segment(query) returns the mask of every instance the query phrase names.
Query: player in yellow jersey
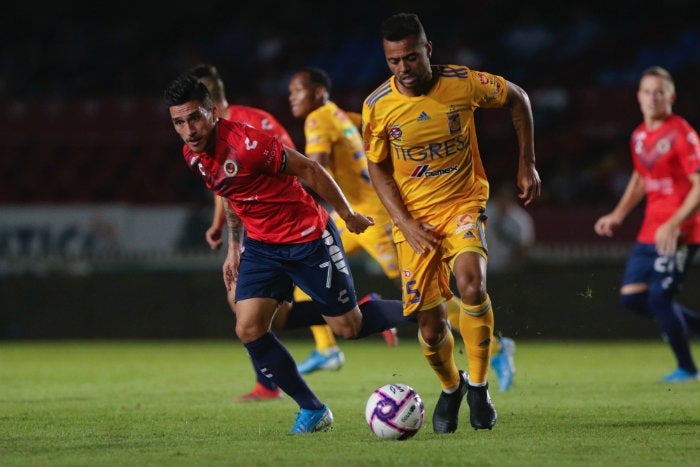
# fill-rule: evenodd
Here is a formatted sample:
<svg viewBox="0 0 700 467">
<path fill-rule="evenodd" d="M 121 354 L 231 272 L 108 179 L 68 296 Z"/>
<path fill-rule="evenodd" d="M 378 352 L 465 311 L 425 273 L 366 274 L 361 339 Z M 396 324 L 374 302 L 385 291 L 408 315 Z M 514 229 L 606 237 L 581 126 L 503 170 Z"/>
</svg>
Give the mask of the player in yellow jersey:
<svg viewBox="0 0 700 467">
<path fill-rule="evenodd" d="M 289 101 L 292 114 L 297 118 L 304 119 L 304 128 L 306 143 L 305 154 L 325 167 L 338 184 L 353 208 L 374 218 L 375 224 L 358 236 L 351 233 L 346 229 L 343 221 L 335 213 L 331 213 L 337 225 L 346 254 L 350 256 L 364 249 L 381 267 L 387 277 L 400 284 L 396 251 L 391 234 L 392 222 L 370 183 L 362 141 L 358 128 L 362 115 L 345 111 L 330 100 L 331 80 L 324 70 L 310 67 L 299 70 L 289 81 Z M 311 327 L 317 347 L 306 360 L 298 365 L 300 373 L 305 374 L 321 369 L 335 369 L 343 360 L 343 356 L 329 327 L 324 324 Z M 386 330 L 382 334 L 389 345 L 397 345 L 396 330 Z M 298 287 L 295 291 L 295 301 L 309 300 Z"/>
<path fill-rule="evenodd" d="M 382 25 L 384 54 L 392 76 L 367 97 L 363 106 L 363 135 L 371 181 L 393 221 L 403 288 L 404 315 L 417 314 L 420 345 L 425 356 L 441 382 L 442 390 L 433 415 L 433 428 L 436 433 L 450 433 L 456 431 L 462 398 L 466 395 L 472 428 L 489 430 L 496 424 L 497 414 L 489 396 L 487 379 L 494 325 L 493 309 L 486 288 L 487 249 L 484 236 L 489 185 L 481 162 L 474 124 L 474 113 L 477 108 L 509 107 L 518 140 L 519 158 L 517 176 L 518 195 L 527 205 L 540 194 L 540 180 L 535 165 L 533 117 L 528 96 L 521 88 L 499 76 L 454 65 L 430 65 L 432 46 L 416 14 L 400 13 L 387 18 Z M 461 302 L 459 329 L 467 353 L 468 375 L 457 368 L 453 354 L 454 338 L 448 327 L 444 303 L 450 295 L 450 273 L 454 276 Z"/>
</svg>

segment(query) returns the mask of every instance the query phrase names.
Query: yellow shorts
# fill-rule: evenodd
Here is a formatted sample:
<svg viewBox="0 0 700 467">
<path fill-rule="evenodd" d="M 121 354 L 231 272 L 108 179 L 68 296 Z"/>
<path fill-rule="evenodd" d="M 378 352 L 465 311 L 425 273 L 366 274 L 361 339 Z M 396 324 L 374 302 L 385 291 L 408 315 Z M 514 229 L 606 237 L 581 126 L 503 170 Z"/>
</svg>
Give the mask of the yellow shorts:
<svg viewBox="0 0 700 467">
<path fill-rule="evenodd" d="M 453 210 L 446 216 L 424 221 L 436 227 L 434 233 L 441 239 L 433 250 L 423 254 L 416 254 L 406 240 L 397 243 L 402 284 L 404 311 L 404 315 L 409 315 L 419 310 L 430 309 L 451 298 L 453 294 L 450 288 L 450 276 L 454 261 L 460 253 L 471 251 L 486 257 L 485 229 L 486 217 L 482 208 L 472 207 L 464 211 Z"/>
<path fill-rule="evenodd" d="M 369 227 L 362 234 L 355 234 L 347 230 L 345 223 L 338 215 L 332 217 L 341 235 L 341 240 L 347 256 L 349 257 L 363 249 L 379 264 L 387 277 L 391 279 L 395 279 L 399 276 L 398 259 L 395 245 L 391 234 L 392 228 L 392 223 L 389 217 L 379 218 L 374 214 L 375 225 Z"/>
</svg>

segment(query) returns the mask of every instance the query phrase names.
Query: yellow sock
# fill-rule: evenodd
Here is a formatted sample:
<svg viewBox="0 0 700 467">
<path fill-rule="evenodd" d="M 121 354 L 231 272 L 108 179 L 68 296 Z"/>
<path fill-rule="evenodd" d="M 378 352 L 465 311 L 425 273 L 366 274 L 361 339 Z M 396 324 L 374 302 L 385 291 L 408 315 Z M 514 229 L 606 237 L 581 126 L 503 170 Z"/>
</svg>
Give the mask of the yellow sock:
<svg viewBox="0 0 700 467">
<path fill-rule="evenodd" d="M 316 345 L 317 350 L 322 353 L 326 350 L 337 345 L 335 337 L 329 325 L 314 325 L 310 326 Z"/>
<path fill-rule="evenodd" d="M 438 377 L 440 381 L 442 388 L 448 390 L 458 387 L 460 380 L 459 373 L 455 363 L 453 354 L 454 342 L 454 338 L 451 332 L 447 331 L 442 339 L 436 345 L 431 346 L 425 342 L 419 331 L 418 338 L 422 351 L 431 367 Z"/>
<path fill-rule="evenodd" d="M 490 355 L 494 355 L 498 354 L 501 348 L 500 343 L 496 336 L 492 336 L 490 348 Z"/>
<path fill-rule="evenodd" d="M 494 318 L 490 298 L 487 294 L 486 300 L 482 303 L 474 306 L 462 304 L 462 310 L 459 327 L 465 346 L 469 367 L 469 377 L 471 383 L 482 383 L 486 382 L 488 373 L 491 350 L 491 342 L 493 339 Z"/>
<path fill-rule="evenodd" d="M 449 322 L 453 332 L 460 332 L 459 322 L 461 313 L 461 301 L 457 296 L 453 295 L 451 299 L 446 302 L 445 303 L 447 314 L 448 323 Z"/>
</svg>

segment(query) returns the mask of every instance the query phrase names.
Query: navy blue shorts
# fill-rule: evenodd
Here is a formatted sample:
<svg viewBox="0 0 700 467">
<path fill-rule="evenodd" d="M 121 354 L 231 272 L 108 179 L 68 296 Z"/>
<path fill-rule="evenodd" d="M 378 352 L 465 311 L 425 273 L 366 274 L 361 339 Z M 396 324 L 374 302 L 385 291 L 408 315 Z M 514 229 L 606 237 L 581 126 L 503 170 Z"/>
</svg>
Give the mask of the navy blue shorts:
<svg viewBox="0 0 700 467">
<path fill-rule="evenodd" d="M 340 235 L 333 221 L 330 218 L 322 237 L 317 240 L 298 244 L 272 244 L 245 238 L 244 243 L 245 248 L 241 257 L 238 280 L 236 287 L 236 301 L 259 297 L 267 297 L 282 301 L 292 301 L 294 285 L 298 286 L 314 300 L 324 306 L 324 315 L 337 316 L 345 314 L 356 306 L 357 300 L 354 284 L 349 265 L 340 239 Z"/>
<path fill-rule="evenodd" d="M 675 256 L 661 256 L 656 252 L 655 245 L 636 242 L 627 263 L 623 279 L 623 285 L 639 283 L 648 284 L 649 289 L 656 288 L 673 293 L 678 292 L 685 278 L 687 269 L 692 262 L 699 245 L 695 244 L 687 245 L 683 244 L 678 246 Z"/>
</svg>

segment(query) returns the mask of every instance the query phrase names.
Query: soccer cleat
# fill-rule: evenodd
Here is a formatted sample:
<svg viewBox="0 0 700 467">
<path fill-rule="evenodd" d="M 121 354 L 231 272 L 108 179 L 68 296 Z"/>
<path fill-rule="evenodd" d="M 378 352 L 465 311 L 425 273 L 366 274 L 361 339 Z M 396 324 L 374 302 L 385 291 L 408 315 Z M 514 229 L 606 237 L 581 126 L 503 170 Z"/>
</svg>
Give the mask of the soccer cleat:
<svg viewBox="0 0 700 467">
<path fill-rule="evenodd" d="M 282 393 L 278 387 L 272 390 L 267 388 L 257 381 L 254 388 L 251 392 L 244 395 L 235 397 L 231 400 L 234 402 L 242 402 L 265 401 L 279 400 L 283 398 Z"/>
<path fill-rule="evenodd" d="M 479 387 L 468 385 L 467 402 L 470 408 L 470 423 L 475 430 L 484 429 L 491 430 L 497 420 L 497 413 L 492 403 L 488 390 L 488 382 L 485 386 Z"/>
<path fill-rule="evenodd" d="M 458 388 L 455 392 L 448 394 L 442 391 L 435 408 L 432 421 L 433 425 L 433 429 L 436 434 L 441 434 L 452 433 L 456 431 L 458 427 L 459 410 L 463 399 L 467 391 L 468 387 L 466 374 L 460 370 L 460 380 Z"/>
<path fill-rule="evenodd" d="M 362 297 L 358 302 L 358 306 L 360 306 L 365 303 L 371 300 L 380 300 L 382 296 L 376 293 L 370 293 Z"/>
<path fill-rule="evenodd" d="M 392 328 L 384 331 L 383 330 L 381 334 L 387 344 L 391 347 L 396 347 L 398 344 L 399 338 L 398 340 L 397 332 L 396 328 Z"/>
<path fill-rule="evenodd" d="M 682 368 L 678 368 L 672 372 L 661 379 L 661 382 L 673 382 L 671 383 L 682 382 L 697 381 L 699 378 L 698 372 L 691 372 Z"/>
<path fill-rule="evenodd" d="M 327 431 L 333 429 L 333 416 L 329 408 L 324 405 L 322 409 L 317 410 L 305 409 L 301 409 L 296 418 L 295 423 L 289 434 L 302 434 L 323 431 Z"/>
<path fill-rule="evenodd" d="M 515 372 L 514 360 L 513 357 L 515 350 L 515 344 L 513 339 L 505 337 L 498 337 L 498 341 L 500 345 L 500 349 L 498 353 L 491 358 L 491 364 L 498 378 L 498 382 L 500 391 L 507 391 L 511 386 Z"/>
<path fill-rule="evenodd" d="M 319 370 L 338 370 L 345 364 L 345 358 L 343 353 L 335 346 L 334 350 L 326 351 L 329 353 L 322 353 L 315 349 L 306 360 L 296 366 L 300 374 L 307 374 Z"/>
</svg>

